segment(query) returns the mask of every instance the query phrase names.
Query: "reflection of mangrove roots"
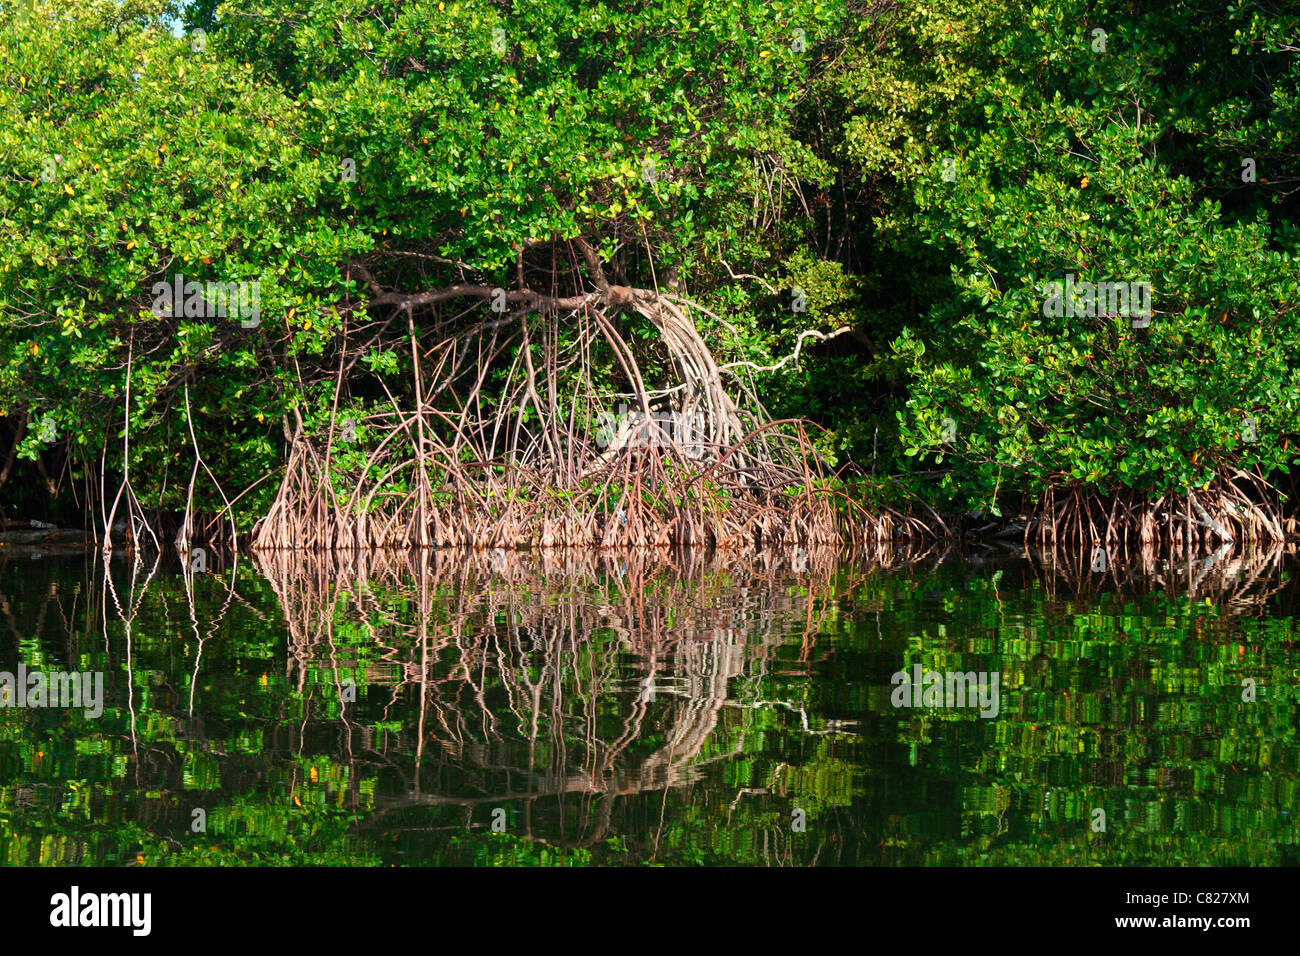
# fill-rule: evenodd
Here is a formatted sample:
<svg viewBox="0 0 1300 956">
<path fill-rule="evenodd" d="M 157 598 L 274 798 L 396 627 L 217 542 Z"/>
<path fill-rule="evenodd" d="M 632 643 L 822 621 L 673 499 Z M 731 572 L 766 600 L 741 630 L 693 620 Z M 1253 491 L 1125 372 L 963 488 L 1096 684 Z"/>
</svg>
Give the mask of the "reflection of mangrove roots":
<svg viewBox="0 0 1300 956">
<path fill-rule="evenodd" d="M 1064 547 L 1028 550 L 1047 593 L 1070 599 L 1091 600 L 1099 591 L 1112 591 L 1122 594 L 1183 593 L 1196 602 L 1207 600 L 1224 612 L 1260 614 L 1267 601 L 1285 586 L 1281 568 L 1286 551 L 1281 545 L 1248 549 L 1225 544 L 1214 550 L 1206 549 L 1173 555 L 1150 547 L 1107 551 L 1099 548 L 1090 553 Z"/>
<path fill-rule="evenodd" d="M 356 675 L 372 702 L 414 691 L 419 703 L 419 750 L 430 767 L 451 764 L 469 781 L 454 792 L 422 793 L 420 782 L 435 771 L 411 768 L 405 797 L 390 799 L 390 806 L 461 804 L 572 793 L 613 796 L 682 785 L 697 778 L 703 766 L 736 746 L 763 707 L 781 707 L 809 723 L 801 704 L 764 699 L 765 678 L 774 661 L 791 664 L 777 649 L 799 642 L 789 623 L 804 622 L 804 647 L 811 652 L 837 585 L 855 574 L 826 551 L 810 554 L 802 578 L 809 593 L 772 585 L 790 571 L 766 552 L 751 563 L 717 564 L 687 555 L 653 557 L 639 551 L 616 557 L 573 551 L 521 555 L 416 551 L 303 555 L 263 551 L 254 558 L 283 603 L 290 632 L 290 666 L 299 688 L 334 684 L 344 672 Z M 363 750 L 378 746 L 360 722 L 356 729 Z M 748 579 L 744 607 L 733 606 L 737 585 Z M 367 639 L 340 640 L 360 628 Z"/>
</svg>

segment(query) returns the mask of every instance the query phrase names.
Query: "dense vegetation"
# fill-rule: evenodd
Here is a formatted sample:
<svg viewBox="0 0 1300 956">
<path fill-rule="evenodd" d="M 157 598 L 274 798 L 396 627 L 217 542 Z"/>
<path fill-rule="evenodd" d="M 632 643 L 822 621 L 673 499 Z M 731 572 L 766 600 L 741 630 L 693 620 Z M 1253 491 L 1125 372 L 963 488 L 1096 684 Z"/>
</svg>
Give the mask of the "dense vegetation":
<svg viewBox="0 0 1300 956">
<path fill-rule="evenodd" d="M 562 521 L 509 533 L 520 540 L 602 539 L 646 519 L 715 540 L 742 526 L 788 544 L 830 532 L 813 492 L 840 488 L 874 515 L 943 513 L 1035 514 L 1038 534 L 1073 521 L 1079 539 L 1170 540 L 1161 516 L 1187 515 L 1179 534 L 1280 537 L 1300 435 L 1300 11 L 1279 2 L 1082 2 L 711 2 L 253 0 L 223 5 L 133 0 L 33 0 L 0 13 L 0 167 L 0 496 L 6 517 L 105 520 L 130 511 L 160 529 L 225 512 L 243 534 L 269 512 L 278 541 L 308 522 L 336 521 L 318 540 L 459 540 L 521 502 Z M 689 457 L 633 458 L 592 480 L 600 422 L 621 403 L 699 416 L 713 457 L 701 481 Z M 156 283 L 178 275 L 201 283 L 258 283 L 255 321 L 157 307 Z M 1052 309 L 1048 284 L 1068 281 L 1151 285 L 1150 321 L 1073 301 Z"/>
</svg>

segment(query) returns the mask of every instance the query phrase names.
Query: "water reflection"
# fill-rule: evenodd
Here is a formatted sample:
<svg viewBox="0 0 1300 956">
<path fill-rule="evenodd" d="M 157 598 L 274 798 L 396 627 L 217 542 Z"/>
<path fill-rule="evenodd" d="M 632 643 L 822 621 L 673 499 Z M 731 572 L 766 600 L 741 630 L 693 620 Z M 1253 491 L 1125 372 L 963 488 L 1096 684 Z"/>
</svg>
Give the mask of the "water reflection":
<svg viewBox="0 0 1300 956">
<path fill-rule="evenodd" d="M 0 662 L 6 668 L 104 671 L 104 716 L 57 708 L 0 708 L 0 859 L 9 864 L 304 863 L 413 864 L 1116 864 L 1296 863 L 1297 699 L 1300 657 L 1293 640 L 1293 559 L 1279 552 L 1211 555 L 1170 564 L 1142 555 L 1059 557 L 996 551 L 963 557 L 937 550 L 849 557 L 818 553 L 725 562 L 698 555 L 450 554 L 212 557 L 202 574 L 168 561 L 0 558 Z M 892 707 L 891 674 L 922 671 L 999 673 L 1002 707 L 992 721 L 966 709 Z"/>
</svg>

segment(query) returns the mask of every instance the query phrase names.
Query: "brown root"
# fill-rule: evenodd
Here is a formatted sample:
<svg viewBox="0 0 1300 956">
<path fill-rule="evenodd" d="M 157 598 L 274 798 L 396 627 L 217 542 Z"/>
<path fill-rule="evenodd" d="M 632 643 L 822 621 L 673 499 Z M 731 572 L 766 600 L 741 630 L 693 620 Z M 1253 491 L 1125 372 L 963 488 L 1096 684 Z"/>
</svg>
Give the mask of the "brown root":
<svg viewBox="0 0 1300 956">
<path fill-rule="evenodd" d="M 516 314 L 467 329 L 434 324 L 442 336 L 429 348 L 415 327 L 413 308 L 442 300 L 382 293 L 376 300 L 405 311 L 412 361 L 414 408 L 403 408 L 390 396 L 391 410 L 367 418 L 368 457 L 348 470 L 338 468 L 338 422 L 333 420 L 323 441 L 299 426 L 292 440 L 285 476 L 269 513 L 254 527 L 253 548 L 319 551 L 388 548 L 546 549 L 572 547 L 808 548 L 849 543 L 872 543 L 925 533 L 924 522 L 887 510 L 873 515 L 835 489 L 801 421 L 772 421 L 753 395 L 727 386 L 683 299 L 607 284 L 599 277 L 600 292 L 561 301 L 515 292 Z M 651 321 L 658 334 L 658 354 L 641 355 L 615 325 L 612 309 L 623 306 Z M 595 386 L 590 371 L 597 351 L 621 373 L 625 393 Z M 652 388 L 647 361 L 677 381 Z M 480 295 L 479 287 L 458 287 L 461 295 Z M 494 373 L 493 396 L 485 394 L 485 384 Z"/>
</svg>

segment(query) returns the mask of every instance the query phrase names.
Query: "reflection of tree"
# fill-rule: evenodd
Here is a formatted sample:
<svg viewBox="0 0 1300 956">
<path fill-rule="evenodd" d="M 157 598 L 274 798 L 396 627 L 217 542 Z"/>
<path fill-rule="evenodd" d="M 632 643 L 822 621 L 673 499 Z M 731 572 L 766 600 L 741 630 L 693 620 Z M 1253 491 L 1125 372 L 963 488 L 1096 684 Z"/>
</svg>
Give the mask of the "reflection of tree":
<svg viewBox="0 0 1300 956">
<path fill-rule="evenodd" d="M 705 766 L 743 752 L 749 714 L 758 706 L 791 706 L 761 700 L 761 688 L 777 648 L 799 641 L 804 657 L 812 653 L 824 611 L 813 613 L 814 601 L 776 583 L 781 563 L 765 557 L 720 573 L 697 556 L 598 555 L 417 552 L 397 557 L 334 554 L 311 560 L 266 553 L 256 558 L 284 607 L 290 634 L 290 680 L 302 690 L 315 672 L 342 690 L 345 670 L 370 689 L 389 687 L 390 708 L 404 689 L 414 689 L 418 703 L 418 739 L 413 767 L 401 771 L 402 793 L 377 797 L 378 816 L 416 806 L 481 806 L 573 794 L 600 799 L 583 817 L 575 843 L 586 844 L 605 838 L 612 798 L 691 784 Z M 383 652 L 365 667 L 340 642 L 339 629 L 368 633 Z M 815 554 L 803 579 L 815 595 L 830 592 L 835 555 Z M 471 779 L 451 789 L 426 785 L 448 767 Z M 342 705 L 344 721 L 354 721 L 356 708 Z M 790 621 L 802 621 L 802 634 L 790 634 Z"/>
<path fill-rule="evenodd" d="M 629 847 L 621 859 L 684 862 L 965 862 L 973 852 L 1007 862 L 1035 862 L 1036 845 L 1051 842 L 1050 862 L 1197 859 L 1274 862 L 1297 844 L 1284 811 L 1295 787 L 1293 644 L 1277 555 L 1222 559 L 1211 569 L 1156 566 L 1097 575 L 1085 563 L 980 565 L 935 552 L 892 568 L 823 554 L 726 561 L 676 555 L 430 553 L 383 557 L 211 559 L 217 574 L 177 576 L 166 566 L 94 561 L 79 570 L 0 560 L 0 648 L 8 665 L 72 662 L 106 671 L 106 713 L 100 722 L 53 711 L 0 711 L 0 860 L 31 862 L 134 859 L 137 845 L 182 861 L 392 862 L 396 835 L 424 859 L 463 862 L 611 861 L 610 842 Z M 951 713 L 899 713 L 888 706 L 888 674 L 915 660 L 942 670 L 1000 669 L 1004 710 L 993 722 Z M 1082 823 L 1093 805 L 1106 807 L 1114 827 L 1154 820 L 1125 843 L 1088 840 Z M 1269 691 L 1247 709 L 1233 687 L 1249 674 Z M 495 807 L 510 812 L 508 835 L 484 833 Z M 209 835 L 189 832 L 191 807 L 209 809 Z M 791 833 L 790 811 L 809 810 L 809 833 Z M 348 679 L 357 682 L 356 702 L 341 700 Z"/>
<path fill-rule="evenodd" d="M 1040 580 L 1049 593 L 1070 597 L 1089 598 L 1104 590 L 1130 594 L 1160 592 L 1171 595 L 1185 594 L 1189 600 L 1206 600 L 1233 613 L 1260 612 L 1268 599 L 1283 590 L 1284 580 L 1279 573 L 1286 550 L 1280 545 L 1256 549 L 1238 549 L 1225 545 L 1216 550 L 1204 549 L 1200 553 L 1163 556 L 1151 548 L 1110 552 L 1103 549 L 1067 552 L 1031 550 L 1030 557 L 1041 572 Z"/>
<path fill-rule="evenodd" d="M 1094 570 L 1086 553 L 1069 560 L 1036 555 L 1034 563 L 1008 562 L 1006 568 L 973 570 L 940 635 L 925 635 L 924 648 L 906 659 L 939 670 L 994 669 L 1001 674 L 1003 709 L 997 721 L 966 720 L 949 712 L 913 712 L 899 739 L 910 747 L 914 764 L 928 765 L 960 793 L 962 838 L 917 837 L 914 820 L 900 815 L 888 838 L 894 860 L 917 864 L 1071 865 L 1152 863 L 1249 864 L 1295 861 L 1300 838 L 1289 808 L 1297 791 L 1296 695 L 1293 605 L 1296 589 L 1288 584 L 1288 556 L 1276 551 L 1208 554 L 1182 564 L 1135 553 L 1102 573 Z M 1092 833 L 1089 818 L 1096 807 L 1106 812 L 1110 835 Z M 1242 679 L 1253 678 L 1262 690 L 1249 704 L 1242 697 Z M 953 635 L 980 635 L 981 649 Z M 965 754 L 979 754 L 974 771 Z"/>
</svg>

